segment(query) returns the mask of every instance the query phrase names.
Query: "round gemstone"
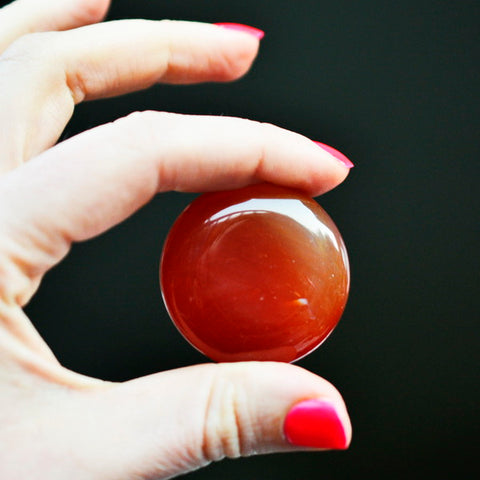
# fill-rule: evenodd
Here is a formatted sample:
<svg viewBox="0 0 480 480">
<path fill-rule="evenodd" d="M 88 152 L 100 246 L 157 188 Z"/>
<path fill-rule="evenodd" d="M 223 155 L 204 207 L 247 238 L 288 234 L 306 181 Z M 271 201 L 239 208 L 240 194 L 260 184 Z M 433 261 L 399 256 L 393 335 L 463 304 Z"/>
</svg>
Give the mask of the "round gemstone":
<svg viewBox="0 0 480 480">
<path fill-rule="evenodd" d="M 167 310 L 177 328 L 192 345 L 205 355 L 216 361 L 269 360 L 291 362 L 308 354 L 322 343 L 336 326 L 343 312 L 347 300 L 349 285 L 349 267 L 345 246 L 338 230 L 331 219 L 315 200 L 298 191 L 268 184 L 261 184 L 230 191 L 207 193 L 197 198 L 178 218 L 167 237 L 162 256 L 160 273 L 162 293 Z"/>
</svg>

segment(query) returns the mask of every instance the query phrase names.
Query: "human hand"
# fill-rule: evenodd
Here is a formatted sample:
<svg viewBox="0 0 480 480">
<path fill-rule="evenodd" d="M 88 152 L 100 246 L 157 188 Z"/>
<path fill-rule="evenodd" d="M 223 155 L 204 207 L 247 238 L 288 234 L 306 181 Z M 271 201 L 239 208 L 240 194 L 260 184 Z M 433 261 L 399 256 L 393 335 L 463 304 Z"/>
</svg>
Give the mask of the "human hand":
<svg viewBox="0 0 480 480">
<path fill-rule="evenodd" d="M 130 216 L 158 192 L 226 189 L 263 181 L 299 188 L 315 196 L 337 186 L 349 172 L 345 164 L 303 136 L 269 125 L 233 118 L 198 117 L 145 111 L 96 128 L 54 146 L 79 101 L 121 94 L 160 82 L 181 83 L 234 80 L 247 72 L 257 53 L 258 37 L 212 25 L 184 22 L 123 21 L 84 26 L 101 20 L 108 7 L 108 0 L 18 0 L 0 11 L 0 106 L 0 418 L 0 478 L 96 479 L 169 478 L 223 458 L 306 448 L 347 448 L 352 431 L 342 398 L 330 383 L 294 365 L 256 362 L 200 365 L 161 373 L 123 383 L 110 383 L 78 374 L 62 367 L 33 327 L 22 308 L 34 294 L 44 274 L 67 254 L 72 243 L 92 238 Z"/>
</svg>

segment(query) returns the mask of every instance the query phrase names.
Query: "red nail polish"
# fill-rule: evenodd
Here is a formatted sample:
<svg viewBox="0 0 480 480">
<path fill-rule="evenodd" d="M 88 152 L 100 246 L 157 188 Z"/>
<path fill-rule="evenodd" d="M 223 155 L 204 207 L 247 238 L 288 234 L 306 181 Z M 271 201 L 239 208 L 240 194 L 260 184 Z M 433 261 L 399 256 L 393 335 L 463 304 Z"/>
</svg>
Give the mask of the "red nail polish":
<svg viewBox="0 0 480 480">
<path fill-rule="evenodd" d="M 290 444 L 297 446 L 324 449 L 345 449 L 349 446 L 345 430 L 334 406 L 328 401 L 314 399 L 301 402 L 292 407 L 286 417 L 284 425 L 284 433 Z"/>
<path fill-rule="evenodd" d="M 341 162 L 348 168 L 350 168 L 354 167 L 354 164 L 343 154 L 337 150 L 330 146 L 322 143 L 320 142 L 315 141 L 314 143 L 315 143 L 320 147 L 329 153 Z"/>
<path fill-rule="evenodd" d="M 265 34 L 262 30 L 246 25 L 234 23 L 215 23 L 215 25 L 228 29 L 229 29 L 242 32 L 247 33 L 254 36 L 259 40 L 263 38 Z"/>
</svg>

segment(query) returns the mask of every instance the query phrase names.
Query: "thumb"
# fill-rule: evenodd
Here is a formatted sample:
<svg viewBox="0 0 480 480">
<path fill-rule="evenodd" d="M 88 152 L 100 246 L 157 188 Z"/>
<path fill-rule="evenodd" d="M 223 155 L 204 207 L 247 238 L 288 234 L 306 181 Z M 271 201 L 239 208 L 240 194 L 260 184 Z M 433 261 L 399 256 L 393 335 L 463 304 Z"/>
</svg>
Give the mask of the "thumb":
<svg viewBox="0 0 480 480">
<path fill-rule="evenodd" d="M 97 470 L 95 478 L 166 478 L 190 471 L 226 457 L 232 458 L 262 453 L 314 448 L 319 449 L 346 449 L 351 439 L 351 426 L 343 400 L 335 388 L 324 379 L 293 365 L 277 363 L 246 362 L 242 363 L 200 365 L 166 372 L 97 390 L 84 395 L 76 405 L 78 412 L 70 412 L 65 422 L 78 421 L 73 448 L 82 458 L 81 464 L 89 466 L 89 471 Z"/>
</svg>

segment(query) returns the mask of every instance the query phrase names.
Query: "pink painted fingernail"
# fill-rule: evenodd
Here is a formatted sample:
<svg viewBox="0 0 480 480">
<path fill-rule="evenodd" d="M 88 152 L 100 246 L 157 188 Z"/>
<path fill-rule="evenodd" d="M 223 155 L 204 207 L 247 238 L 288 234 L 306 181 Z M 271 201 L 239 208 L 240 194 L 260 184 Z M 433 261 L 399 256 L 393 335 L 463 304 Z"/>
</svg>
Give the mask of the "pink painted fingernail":
<svg viewBox="0 0 480 480">
<path fill-rule="evenodd" d="M 345 428 L 333 404 L 327 401 L 323 400 L 312 399 L 301 402 L 293 406 L 286 416 L 284 427 L 284 434 L 289 443 L 296 446 L 324 449 L 346 449 L 349 443 Z"/>
<path fill-rule="evenodd" d="M 338 160 L 344 164 L 347 168 L 351 168 L 355 165 L 343 154 L 337 150 L 330 146 L 320 142 L 314 141 L 316 142 L 313 142 L 333 156 Z"/>
<path fill-rule="evenodd" d="M 234 23 L 215 23 L 215 25 L 228 29 L 242 32 L 247 33 L 254 36 L 259 40 L 260 40 L 265 36 L 265 32 L 259 29 L 246 25 Z"/>
</svg>

